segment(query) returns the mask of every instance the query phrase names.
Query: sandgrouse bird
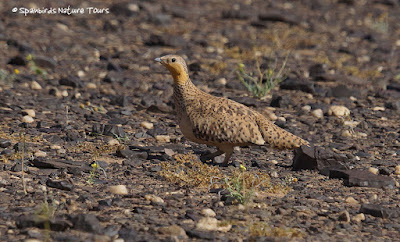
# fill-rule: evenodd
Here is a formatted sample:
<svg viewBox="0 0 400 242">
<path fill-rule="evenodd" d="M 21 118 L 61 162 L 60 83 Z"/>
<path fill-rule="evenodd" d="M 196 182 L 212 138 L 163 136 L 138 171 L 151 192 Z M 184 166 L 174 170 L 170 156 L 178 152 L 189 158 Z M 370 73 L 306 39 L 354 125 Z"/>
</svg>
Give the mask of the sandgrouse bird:
<svg viewBox="0 0 400 242">
<path fill-rule="evenodd" d="M 198 143 L 205 144 L 217 147 L 217 151 L 207 156 L 210 159 L 225 153 L 225 157 L 223 165 L 227 165 L 231 157 L 235 146 L 262 145 L 268 144 L 277 148 L 284 149 L 298 148 L 302 145 L 308 145 L 308 142 L 282 129 L 271 122 L 259 112 L 253 110 L 246 106 L 229 99 L 221 97 L 216 97 L 202 91 L 193 84 L 189 77 L 187 66 L 183 58 L 176 55 L 166 55 L 155 59 L 168 69 L 174 80 L 173 86 L 174 90 L 173 94 L 175 107 L 177 115 L 177 121 L 184 136 L 191 141 Z"/>
</svg>

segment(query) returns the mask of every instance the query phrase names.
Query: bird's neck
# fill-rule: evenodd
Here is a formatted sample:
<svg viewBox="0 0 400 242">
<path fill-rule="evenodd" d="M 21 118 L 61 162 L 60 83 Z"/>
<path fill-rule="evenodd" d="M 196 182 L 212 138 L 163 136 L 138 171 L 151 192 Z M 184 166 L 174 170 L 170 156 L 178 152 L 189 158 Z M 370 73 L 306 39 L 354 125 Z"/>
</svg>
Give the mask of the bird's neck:
<svg viewBox="0 0 400 242">
<path fill-rule="evenodd" d="M 171 73 L 173 77 L 174 81 L 174 84 L 177 85 L 183 85 L 188 84 L 186 83 L 190 81 L 188 74 L 184 73 Z"/>
</svg>

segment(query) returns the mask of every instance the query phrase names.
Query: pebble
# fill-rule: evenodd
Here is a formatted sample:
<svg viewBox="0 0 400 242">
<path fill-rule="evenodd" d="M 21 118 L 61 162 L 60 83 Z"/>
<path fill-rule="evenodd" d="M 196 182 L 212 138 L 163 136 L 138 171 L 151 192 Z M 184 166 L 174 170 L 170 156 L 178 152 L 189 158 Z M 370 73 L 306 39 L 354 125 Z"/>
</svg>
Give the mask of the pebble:
<svg viewBox="0 0 400 242">
<path fill-rule="evenodd" d="M 159 204 L 164 204 L 164 200 L 161 198 L 153 194 L 147 194 L 146 196 L 145 194 L 145 199 L 148 201 L 152 202 L 150 203 Z"/>
<path fill-rule="evenodd" d="M 24 117 L 23 115 L 22 122 L 29 123 L 33 123 L 34 121 L 34 120 L 31 116 L 27 115 L 25 115 Z"/>
<path fill-rule="evenodd" d="M 162 142 L 169 143 L 170 141 L 170 136 L 168 135 L 158 135 L 154 137 L 156 138 L 156 140 L 160 142 Z"/>
<path fill-rule="evenodd" d="M 328 115 L 332 116 L 332 115 L 337 117 L 348 116 L 350 115 L 350 111 L 347 107 L 343 106 L 340 106 L 334 105 L 330 107 L 328 111 Z"/>
<path fill-rule="evenodd" d="M 89 83 L 85 86 L 89 89 L 96 89 L 97 88 L 96 84 L 92 83 Z"/>
<path fill-rule="evenodd" d="M 231 224 L 223 225 L 221 226 L 216 218 L 208 217 L 203 217 L 205 218 L 201 218 L 196 225 L 196 229 L 206 231 L 214 231 L 227 232 L 231 229 L 232 225 Z"/>
<path fill-rule="evenodd" d="M 215 83 L 217 86 L 224 86 L 228 83 L 227 82 L 226 78 L 220 78 L 216 80 Z"/>
<path fill-rule="evenodd" d="M 350 196 L 351 197 L 347 197 L 345 201 L 346 203 L 354 205 L 356 204 L 360 204 L 359 203 L 357 200 Z"/>
<path fill-rule="evenodd" d="M 363 213 L 359 213 L 361 214 L 358 214 L 354 216 L 353 215 L 352 221 L 359 222 L 364 221 L 365 219 L 365 215 Z"/>
<path fill-rule="evenodd" d="M 50 149 L 58 150 L 62 148 L 60 145 L 52 145 L 51 144 Z"/>
<path fill-rule="evenodd" d="M 310 112 L 311 110 L 311 106 L 310 105 L 306 105 L 302 107 L 302 110 L 306 112 Z"/>
<path fill-rule="evenodd" d="M 352 135 L 350 131 L 348 130 L 343 130 L 341 134 L 343 137 L 352 137 Z"/>
<path fill-rule="evenodd" d="M 142 122 L 141 123 L 141 127 L 145 128 L 146 129 L 153 129 L 154 127 L 153 123 L 145 121 L 144 121 Z"/>
<path fill-rule="evenodd" d="M 269 114 L 268 112 L 268 118 L 272 121 L 276 121 L 278 118 L 274 113 L 270 112 Z"/>
<path fill-rule="evenodd" d="M 342 212 L 339 214 L 338 220 L 341 221 L 343 221 L 349 223 L 350 221 L 350 215 L 348 211 L 346 210 Z"/>
<path fill-rule="evenodd" d="M 398 165 L 395 167 L 395 171 L 394 174 L 396 175 L 400 175 L 400 165 Z"/>
<path fill-rule="evenodd" d="M 213 210 L 209 208 L 206 208 L 202 210 L 201 213 L 203 215 L 206 217 L 215 217 L 216 215 L 216 214 Z"/>
<path fill-rule="evenodd" d="M 187 236 L 185 230 L 181 227 L 177 225 L 172 225 L 170 226 L 162 227 L 158 229 L 158 232 L 165 235 L 172 236 L 176 236 L 180 237 L 187 238 Z"/>
<path fill-rule="evenodd" d="M 113 186 L 109 186 L 109 191 L 114 194 L 121 195 L 126 195 L 128 194 L 128 190 L 126 186 L 124 185 L 117 185 Z"/>
<path fill-rule="evenodd" d="M 30 89 L 37 90 L 41 90 L 42 88 L 42 87 L 38 82 L 34 81 L 32 81 L 30 87 L 32 88 Z"/>
<path fill-rule="evenodd" d="M 24 109 L 26 110 L 22 110 L 22 114 L 27 115 L 33 118 L 35 117 L 35 111 L 32 109 Z"/>
<path fill-rule="evenodd" d="M 239 204 L 238 206 L 238 210 L 244 211 L 245 210 L 245 206 L 243 204 Z"/>
<path fill-rule="evenodd" d="M 43 151 L 38 150 L 38 151 L 34 153 L 34 156 L 37 157 L 46 157 L 47 155 L 47 153 Z"/>
<path fill-rule="evenodd" d="M 119 145 L 119 141 L 116 139 L 111 139 L 106 143 L 109 145 L 114 146 L 115 145 Z"/>
<path fill-rule="evenodd" d="M 69 95 L 67 90 L 63 90 L 61 93 L 61 96 L 64 97 L 68 97 Z M 58 96 L 58 95 L 57 94 L 57 96 Z"/>
<path fill-rule="evenodd" d="M 278 173 L 276 171 L 272 171 L 270 174 L 270 176 L 275 178 L 279 177 Z"/>
<path fill-rule="evenodd" d="M 372 167 L 371 167 L 367 170 L 370 172 L 376 175 L 378 175 L 379 171 L 379 169 Z"/>
<path fill-rule="evenodd" d="M 375 111 L 385 111 L 385 109 L 386 108 L 382 107 L 376 106 L 378 107 L 373 107 L 372 110 Z"/>
<path fill-rule="evenodd" d="M 312 116 L 313 116 L 319 119 L 322 118 L 323 118 L 323 113 L 322 109 L 316 109 L 311 112 Z"/>
<path fill-rule="evenodd" d="M 277 121 L 286 122 L 286 118 L 283 117 L 279 117 L 277 120 Z"/>
</svg>

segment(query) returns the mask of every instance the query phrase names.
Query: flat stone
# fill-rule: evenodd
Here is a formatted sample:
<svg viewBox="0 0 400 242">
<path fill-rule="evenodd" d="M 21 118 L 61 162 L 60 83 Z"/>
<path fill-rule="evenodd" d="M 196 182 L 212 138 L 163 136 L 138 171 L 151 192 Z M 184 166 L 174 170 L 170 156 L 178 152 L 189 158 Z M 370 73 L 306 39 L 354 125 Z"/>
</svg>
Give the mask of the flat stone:
<svg viewBox="0 0 400 242">
<path fill-rule="evenodd" d="M 351 170 L 338 170 L 332 169 L 329 173 L 329 178 L 335 178 L 344 179 L 344 184 L 347 186 L 373 187 L 378 188 L 395 188 L 395 181 L 391 177 L 387 176 L 380 175 L 376 175 L 366 170 L 355 169 Z"/>
<path fill-rule="evenodd" d="M 47 220 L 38 216 L 32 215 L 22 215 L 17 218 L 16 222 L 16 226 L 21 229 L 26 228 L 32 227 L 36 227 L 42 229 L 44 229 L 46 223 L 50 225 L 50 229 L 53 231 L 64 231 L 72 227 L 73 226 L 71 222 L 70 221 L 60 217 L 56 217 L 49 220 Z"/>
<path fill-rule="evenodd" d="M 375 217 L 386 218 L 387 218 L 391 219 L 400 217 L 400 209 L 398 208 L 385 208 L 378 204 L 363 204 L 361 207 L 359 212 L 362 213 L 371 215 Z"/>
<path fill-rule="evenodd" d="M 365 215 L 362 213 L 360 213 L 358 214 L 354 216 L 353 216 L 351 220 L 356 222 L 360 222 L 365 220 Z"/>
<path fill-rule="evenodd" d="M 100 222 L 95 215 L 91 214 L 79 214 L 72 217 L 73 225 L 75 229 L 91 233 L 101 234 L 103 229 L 100 223 Z"/>
<path fill-rule="evenodd" d="M 72 184 L 68 182 L 63 180 L 61 181 L 55 181 L 51 179 L 48 179 L 46 182 L 46 186 L 54 188 L 67 191 L 71 191 L 73 188 L 73 184 Z"/>
<path fill-rule="evenodd" d="M 206 217 L 215 217 L 216 215 L 216 214 L 213 210 L 209 208 L 204 208 L 206 209 L 202 209 L 201 214 L 205 216 Z"/>
<path fill-rule="evenodd" d="M 314 94 L 315 92 L 315 90 L 314 83 L 310 82 L 310 81 L 299 79 L 294 79 L 288 78 L 279 84 L 279 85 L 281 89 L 292 90 L 299 90 L 308 93 Z"/>
<path fill-rule="evenodd" d="M 0 148 L 6 148 L 10 146 L 11 146 L 11 141 L 9 140 L 5 140 L 1 139 L 0 142 Z"/>
<path fill-rule="evenodd" d="M 128 194 L 128 190 L 126 186 L 124 185 L 116 185 L 114 186 L 109 186 L 109 188 L 108 188 L 111 193 L 119 195 L 126 195 Z"/>
<path fill-rule="evenodd" d="M 349 169 L 345 163 L 347 161 L 347 157 L 339 155 L 330 150 L 320 147 L 316 147 L 312 145 L 308 146 L 304 146 L 304 145 L 294 150 L 294 156 L 292 166 L 294 170 L 300 170 L 304 169 L 317 170 L 322 174 L 327 175 L 329 174 L 329 170 L 334 169 Z"/>
<path fill-rule="evenodd" d="M 32 81 L 30 85 L 31 89 L 34 90 L 41 90 L 42 88 L 42 86 L 36 81 Z"/>
<path fill-rule="evenodd" d="M 185 230 L 181 227 L 177 225 L 172 225 L 170 226 L 162 227 L 158 229 L 158 232 L 165 235 L 173 237 L 179 237 L 182 239 L 187 238 L 187 236 Z"/>
<path fill-rule="evenodd" d="M 231 229 L 232 225 L 230 224 L 224 225 L 220 225 L 218 220 L 216 218 L 208 217 L 203 217 L 205 218 L 201 218 L 196 225 L 196 229 L 206 231 L 214 231 L 227 232 Z"/>
<path fill-rule="evenodd" d="M 147 194 L 146 196 L 145 194 L 145 198 L 148 202 L 149 201 L 154 205 L 160 205 L 164 204 L 164 200 L 161 198 L 153 194 Z"/>
<path fill-rule="evenodd" d="M 340 117 L 344 116 L 348 116 L 350 115 L 350 111 L 347 107 L 343 106 L 334 105 L 330 107 L 328 111 L 328 115 L 333 116 Z"/>
<path fill-rule="evenodd" d="M 25 123 L 33 123 L 34 121 L 34 120 L 31 116 L 27 115 L 26 115 L 24 116 L 23 116 L 21 121 Z"/>
</svg>

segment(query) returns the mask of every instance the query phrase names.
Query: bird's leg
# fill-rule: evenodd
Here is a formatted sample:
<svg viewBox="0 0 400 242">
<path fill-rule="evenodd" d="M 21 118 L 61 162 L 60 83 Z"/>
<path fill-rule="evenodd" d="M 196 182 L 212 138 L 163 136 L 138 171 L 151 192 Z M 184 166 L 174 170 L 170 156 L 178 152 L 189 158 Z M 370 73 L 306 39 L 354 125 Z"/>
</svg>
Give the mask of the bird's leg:
<svg viewBox="0 0 400 242">
<path fill-rule="evenodd" d="M 225 153 L 225 157 L 224 162 L 220 165 L 223 166 L 228 166 L 228 164 L 232 155 L 233 151 L 233 148 L 229 149 L 231 150 L 226 150 Z"/>
<path fill-rule="evenodd" d="M 209 154 L 205 155 L 202 157 L 201 158 L 205 160 L 212 160 L 216 157 L 220 155 L 224 154 L 224 152 L 218 149 L 217 151 Z"/>
</svg>

